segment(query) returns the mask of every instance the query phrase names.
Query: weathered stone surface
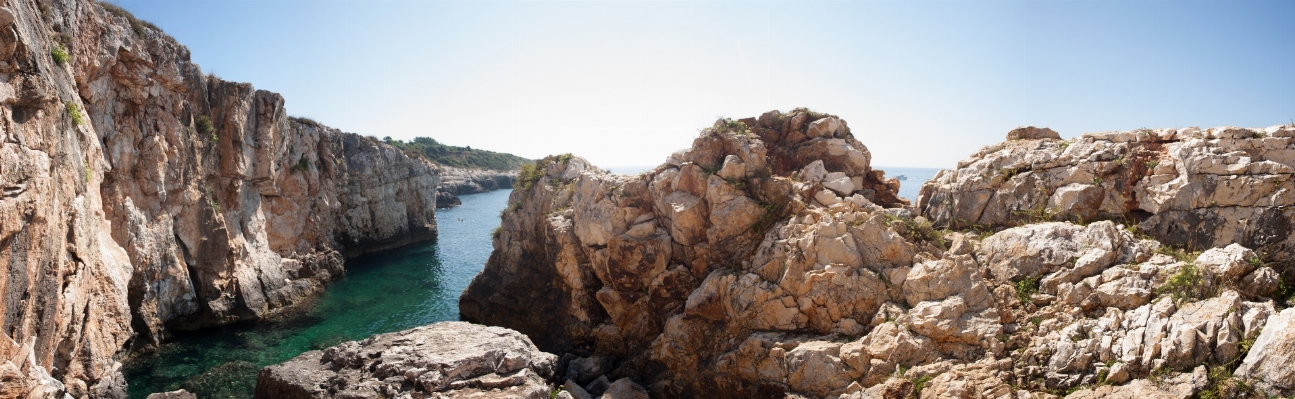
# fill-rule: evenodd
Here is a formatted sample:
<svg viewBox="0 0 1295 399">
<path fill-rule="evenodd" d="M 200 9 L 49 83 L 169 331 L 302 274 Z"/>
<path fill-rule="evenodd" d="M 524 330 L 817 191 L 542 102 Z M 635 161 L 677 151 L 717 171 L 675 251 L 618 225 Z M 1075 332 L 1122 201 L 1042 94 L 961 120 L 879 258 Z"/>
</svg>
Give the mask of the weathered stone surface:
<svg viewBox="0 0 1295 399">
<path fill-rule="evenodd" d="M 511 200 L 517 208 L 505 215 L 493 258 L 461 298 L 460 307 L 464 320 L 507 326 L 532 335 L 540 347 L 557 352 L 574 352 L 583 346 L 620 359 L 613 377 L 630 376 L 660 356 L 668 372 L 644 381 L 643 386 L 666 395 L 703 395 L 721 391 L 736 395 L 772 392 L 759 375 L 730 370 L 752 379 L 719 387 L 711 374 L 696 372 L 738 348 L 709 346 L 719 335 L 747 341 L 755 330 L 809 331 L 861 336 L 883 302 L 902 302 L 877 273 L 913 263 L 914 245 L 887 226 L 881 210 L 906 205 L 894 195 L 899 186 L 868 166 L 868 150 L 851 136 L 845 123 L 836 118 L 795 111 L 742 122 L 750 131 L 731 130 L 736 124 L 722 121 L 702 134 L 691 149 L 676 154 L 662 167 L 638 176 L 616 176 L 591 168 L 572 174 L 570 164 L 583 159 L 544 161 L 545 175 L 528 191 L 516 191 Z M 782 371 L 778 384 L 823 395 L 848 385 L 850 381 L 823 373 L 841 362 L 838 354 L 818 350 L 814 343 L 797 349 L 789 345 L 781 361 L 796 367 Z M 728 332 L 697 324 L 701 320 L 740 320 L 738 330 Z M 533 290 L 538 282 L 553 282 L 554 290 Z M 812 136 L 805 132 L 813 120 L 821 120 Z"/>
<path fill-rule="evenodd" d="M 527 337 L 508 329 L 475 325 L 461 322 L 443 322 L 399 332 L 376 335 L 362 341 L 352 341 L 320 351 L 311 351 L 284 363 L 267 367 L 259 374 L 255 397 L 261 399 L 352 398 L 363 397 L 410 398 L 412 394 L 475 398 L 548 398 L 550 390 L 544 379 L 552 377 L 557 356 L 539 351 Z"/>
<path fill-rule="evenodd" d="M 1056 132 L 1046 127 L 1042 128 L 1031 126 L 1019 127 L 1009 132 L 1007 136 L 1007 140 L 1021 140 L 1026 139 L 1030 140 L 1039 139 L 1060 139 L 1060 135 Z"/>
<path fill-rule="evenodd" d="M 1295 206 L 1295 152 L 1289 144 L 1295 124 L 1264 128 L 1156 129 L 1086 134 L 1070 141 L 1050 140 L 1011 140 L 983 148 L 950 170 L 942 171 L 923 186 L 916 204 L 921 214 L 940 226 L 1016 226 L 1046 219 L 1090 221 L 1104 219 L 1136 224 L 1137 230 L 1167 244 L 1199 250 L 1236 244 L 1267 254 L 1284 269 L 1295 260 L 1289 248 L 1295 247 L 1295 235 L 1290 234 Z"/>
<path fill-rule="evenodd" d="M 24 381 L 3 384 L 11 391 L 21 386 L 33 397 L 54 396 L 121 398 L 126 394 L 117 359 L 130 347 L 156 346 L 172 329 L 188 329 L 262 317 L 297 301 L 343 273 L 342 262 L 347 256 L 435 238 L 435 191 L 439 178 L 435 166 L 374 140 L 341 132 L 304 119 L 288 118 L 282 96 L 204 74 L 190 59 L 188 50 L 167 35 L 85 0 L 47 2 L 13 0 L 0 14 L 0 129 L 0 303 L 0 319 L 6 339 L 16 342 L 22 355 L 0 374 Z M 67 63 L 58 63 L 49 55 L 56 45 L 71 54 Z"/>
<path fill-rule="evenodd" d="M 1012 222 L 944 224 L 960 231 L 940 231 L 929 222 L 948 223 L 960 208 L 920 215 L 884 194 L 897 186 L 861 160 L 870 156 L 845 128 L 807 131 L 809 123 L 831 119 L 799 110 L 788 114 L 773 112 L 737 123 L 721 121 L 659 168 L 639 176 L 615 176 L 545 160 L 546 174 L 528 191 L 514 193 L 515 210 L 507 213 L 490 262 L 461 298 L 464 319 L 519 328 L 553 352 L 571 353 L 567 376 L 595 397 L 613 381 L 631 377 L 655 397 L 747 397 L 844 398 L 905 397 L 922 386 L 921 397 L 1053 397 L 1046 393 L 1077 390 L 1079 397 L 1117 396 L 1192 397 L 1211 383 L 1204 370 L 1236 364 L 1282 304 L 1271 299 L 1281 282 L 1279 268 L 1243 245 L 1222 245 L 1199 254 L 1171 248 L 1118 221 L 1102 220 L 1105 207 L 1122 203 L 1105 183 L 1077 180 L 1048 183 L 1057 190 L 1028 194 L 1029 184 L 973 200 L 988 204 L 965 212 Z M 997 148 L 1053 148 L 1061 143 L 1041 129 Z M 1095 157 L 1073 161 L 1080 171 L 1104 160 Z M 1135 143 L 1135 136 L 1103 136 L 1115 143 Z M 1280 394 L 1283 388 L 1270 384 L 1261 388 Z"/>
<path fill-rule="evenodd" d="M 185 390 L 182 389 L 180 390 L 162 393 L 154 393 L 149 395 L 146 399 L 198 399 L 197 396 Z"/>
<path fill-rule="evenodd" d="M 1262 332 L 1241 364 L 1237 369 L 1235 375 L 1242 378 L 1250 378 L 1256 380 L 1262 385 L 1278 392 L 1289 393 L 1295 390 L 1295 368 L 1290 367 L 1295 360 L 1295 308 L 1283 310 L 1281 313 L 1269 318 Z"/>
</svg>

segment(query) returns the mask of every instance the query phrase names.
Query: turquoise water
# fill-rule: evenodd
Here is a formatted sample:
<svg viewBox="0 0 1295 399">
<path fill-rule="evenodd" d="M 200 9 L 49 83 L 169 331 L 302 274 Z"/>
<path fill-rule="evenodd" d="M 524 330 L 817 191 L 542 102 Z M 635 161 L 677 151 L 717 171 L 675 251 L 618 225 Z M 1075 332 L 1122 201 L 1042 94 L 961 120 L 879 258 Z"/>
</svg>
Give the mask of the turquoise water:
<svg viewBox="0 0 1295 399">
<path fill-rule="evenodd" d="M 285 361 L 306 351 L 324 348 L 375 334 L 402 330 L 441 321 L 458 319 L 458 297 L 484 265 L 491 251 L 491 232 L 499 223 L 499 212 L 506 207 L 510 189 L 462 197 L 462 206 L 437 211 L 439 238 L 435 244 L 419 244 L 351 260 L 346 263 L 347 276 L 329 285 L 324 293 L 299 309 L 268 320 L 249 322 L 177 335 L 162 345 L 155 354 L 137 356 L 126 363 L 124 369 L 131 399 L 143 399 L 150 393 L 186 389 L 204 399 L 251 398 L 260 367 Z"/>
</svg>

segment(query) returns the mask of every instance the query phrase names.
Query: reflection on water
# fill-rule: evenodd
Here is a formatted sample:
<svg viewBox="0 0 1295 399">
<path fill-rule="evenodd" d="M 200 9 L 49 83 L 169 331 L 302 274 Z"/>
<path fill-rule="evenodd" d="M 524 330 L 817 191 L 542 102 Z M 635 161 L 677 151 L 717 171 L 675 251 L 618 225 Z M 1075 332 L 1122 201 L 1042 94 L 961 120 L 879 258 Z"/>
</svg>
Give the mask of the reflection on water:
<svg viewBox="0 0 1295 399">
<path fill-rule="evenodd" d="M 323 294 L 296 310 L 269 320 L 242 323 L 190 333 L 179 333 L 163 345 L 156 354 L 137 356 L 126 363 L 125 370 L 131 399 L 144 399 L 149 393 L 186 389 L 204 399 L 251 398 L 260 367 L 285 361 L 306 351 L 325 348 L 347 341 L 442 321 L 458 319 L 458 297 L 484 265 L 491 251 L 491 232 L 499 223 L 499 212 L 505 208 L 510 189 L 481 194 L 462 196 L 463 206 L 437 212 L 440 239 L 436 243 L 415 245 L 347 261 L 347 277 L 331 284 Z"/>
</svg>

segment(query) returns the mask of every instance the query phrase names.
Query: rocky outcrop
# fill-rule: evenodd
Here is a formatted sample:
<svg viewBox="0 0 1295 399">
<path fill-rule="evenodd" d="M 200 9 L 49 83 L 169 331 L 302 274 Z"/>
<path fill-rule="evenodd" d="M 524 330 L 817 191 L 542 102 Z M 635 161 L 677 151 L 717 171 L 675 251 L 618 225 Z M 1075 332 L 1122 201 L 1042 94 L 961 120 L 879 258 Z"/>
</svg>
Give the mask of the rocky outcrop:
<svg viewBox="0 0 1295 399">
<path fill-rule="evenodd" d="M 348 342 L 320 351 L 310 351 L 284 363 L 265 368 L 260 373 L 254 398 L 262 399 L 387 398 L 511 398 L 548 399 L 551 390 L 544 380 L 552 375 L 557 360 L 554 355 L 542 352 L 524 335 L 504 328 L 483 326 L 460 322 L 444 322 L 398 332 L 377 335 L 361 341 Z"/>
<path fill-rule="evenodd" d="M 1026 134 L 1017 132 L 1047 130 L 1030 127 L 1014 130 L 1006 142 L 985 147 L 957 165 L 956 169 L 942 171 L 922 187 L 916 204 L 921 214 L 937 225 L 955 228 L 1012 226 L 1051 219 L 1079 221 L 1112 220 L 1127 224 L 1165 243 L 1196 251 L 1236 243 L 1268 254 L 1285 270 L 1295 253 L 1295 242 L 1290 233 L 1295 210 L 1295 146 L 1290 145 L 1295 135 L 1295 124 L 1264 128 L 1156 129 L 1086 134 L 1071 140 L 1061 140 L 1057 134 Z"/>
<path fill-rule="evenodd" d="M 0 214 L 0 318 L 5 342 L 4 388 L 32 397 L 123 397 L 124 386 L 116 359 L 129 347 L 153 346 L 174 329 L 188 329 L 263 316 L 319 289 L 322 283 L 341 274 L 344 257 L 435 237 L 435 189 L 439 178 L 433 165 L 381 143 L 304 120 L 288 118 L 281 96 L 203 74 L 189 59 L 188 50 L 154 28 L 115 7 L 84 0 L 29 1 L 12 0 L 0 7 Z"/>
<path fill-rule="evenodd" d="M 635 176 L 610 175 L 577 158 L 553 157 L 539 161 L 540 176 L 519 182 L 487 266 L 462 295 L 460 307 L 464 320 L 513 328 L 531 336 L 541 349 L 561 354 L 558 379 L 572 398 L 607 390 L 610 382 L 628 378 L 654 397 L 781 397 L 840 398 L 1047 397 L 1069 393 L 1077 397 L 1221 397 L 1250 393 L 1284 394 L 1290 378 L 1270 365 L 1286 362 L 1283 345 L 1291 329 L 1278 321 L 1285 294 L 1276 265 L 1243 243 L 1211 241 L 1202 253 L 1167 244 L 1126 223 L 1101 207 L 1090 217 L 1060 221 L 1013 212 L 1003 201 L 1030 201 L 1021 190 L 986 194 L 984 209 L 1004 209 L 1001 222 L 958 222 L 951 216 L 969 206 L 933 205 L 931 198 L 977 199 L 935 182 L 924 188 L 923 203 L 912 209 L 892 195 L 899 185 L 868 166 L 869 154 L 839 118 L 799 110 L 738 121 L 722 120 L 657 169 Z M 1109 192 L 1076 187 L 1061 194 L 1047 192 L 1038 203 L 1070 204 L 1107 198 Z M 1055 131 L 1018 128 L 1019 145 L 1032 149 L 1056 145 Z M 1076 160 L 1073 170 L 1087 170 L 1104 161 Z"/>
<path fill-rule="evenodd" d="M 442 166 L 440 172 L 442 179 L 437 192 L 437 207 L 442 208 L 457 206 L 462 204 L 458 196 L 462 195 L 480 193 L 501 189 L 507 189 L 512 187 L 517 177 L 517 171 L 510 171 L 504 172 L 485 169 L 471 169 Z"/>
</svg>

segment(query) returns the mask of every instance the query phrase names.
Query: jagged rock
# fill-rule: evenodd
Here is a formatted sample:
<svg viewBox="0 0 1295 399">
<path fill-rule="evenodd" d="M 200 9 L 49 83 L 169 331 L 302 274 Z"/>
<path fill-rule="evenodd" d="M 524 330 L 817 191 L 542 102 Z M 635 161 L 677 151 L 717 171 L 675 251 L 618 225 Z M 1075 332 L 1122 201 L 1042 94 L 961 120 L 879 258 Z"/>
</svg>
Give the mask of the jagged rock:
<svg viewBox="0 0 1295 399">
<path fill-rule="evenodd" d="M 154 393 L 149 395 L 146 399 L 199 399 L 196 395 L 185 390 L 182 389 L 180 390 L 162 393 Z"/>
<path fill-rule="evenodd" d="M 609 385 L 607 389 L 600 398 L 607 399 L 648 399 L 648 394 L 646 390 L 628 378 L 622 378 Z"/>
<path fill-rule="evenodd" d="M 828 135 L 827 117 L 799 110 L 742 120 L 740 132 L 723 120 L 657 169 L 638 176 L 616 176 L 548 160 L 541 164 L 546 173 L 529 191 L 515 192 L 491 261 L 460 299 L 464 319 L 514 327 L 536 336 L 541 348 L 610 358 L 615 370 L 568 374 L 599 378 L 585 387 L 594 396 L 614 378 L 634 377 L 655 397 L 753 397 L 826 398 L 904 397 L 922 386 L 921 397 L 1054 397 L 1043 393 L 1072 390 L 1105 382 L 1125 384 L 1079 391 L 1078 395 L 1149 395 L 1155 397 L 1191 397 L 1206 388 L 1206 368 L 1234 364 L 1249 340 L 1258 336 L 1278 306 L 1270 297 L 1280 284 L 1280 263 L 1261 266 L 1256 252 L 1243 245 L 1222 246 L 1195 256 L 1144 236 L 1137 218 L 1093 221 L 1119 214 L 1106 207 L 1122 203 L 1109 186 L 1089 177 L 1043 183 L 1021 180 L 1003 191 L 956 191 L 962 169 L 940 172 L 952 186 L 928 186 L 924 195 L 943 193 L 981 208 L 904 207 L 889 196 L 898 185 L 862 161 L 870 156 L 844 126 Z M 1041 128 L 975 157 L 1007 156 L 1020 149 L 1055 149 L 1063 143 Z M 1113 144 L 1165 138 L 1141 134 L 1102 136 Z M 1107 158 L 1095 156 L 1069 164 L 1066 173 L 1079 173 Z M 1024 172 L 1000 170 L 997 179 L 1011 182 Z M 980 221 L 952 223 L 963 211 Z M 1036 166 L 1053 159 L 1036 153 L 1029 161 Z M 824 121 L 812 135 L 806 131 L 811 121 Z M 940 231 L 940 225 L 974 230 Z"/>
<path fill-rule="evenodd" d="M 742 329 L 799 330 L 862 336 L 882 303 L 902 301 L 878 273 L 901 276 L 894 268 L 911 264 L 916 248 L 888 225 L 881 210 L 905 205 L 894 195 L 899 186 L 868 166 L 868 150 L 851 136 L 845 123 L 831 117 L 797 111 L 742 121 L 751 131 L 727 131 L 729 123 L 718 123 L 695 141 L 692 149 L 676 154 L 662 168 L 637 176 L 616 176 L 591 168 L 572 174 L 572 167 L 555 158 L 541 165 L 546 172 L 530 191 L 515 191 L 512 200 L 519 208 L 505 214 L 497 248 L 500 252 L 463 295 L 459 306 L 465 320 L 503 325 L 531 334 L 542 348 L 566 352 L 583 345 L 608 350 L 600 353 L 617 356 L 618 371 L 642 367 L 650 358 L 665 364 L 668 371 L 643 385 L 666 395 L 711 393 L 719 389 L 702 370 L 737 347 L 707 347 L 716 334 L 732 335 L 736 343 L 751 338 L 751 333 L 714 331 L 693 324 L 700 320 L 741 320 Z M 821 372 L 842 361 L 838 354 L 808 344 L 780 349 L 795 352 L 790 364 L 801 367 L 779 371 L 788 384 L 820 394 L 845 387 L 850 382 Z M 551 281 L 559 292 L 539 294 L 553 299 L 532 298 L 534 283 Z M 744 374 L 754 378 L 731 394 L 762 392 L 760 375 Z M 813 135 L 805 133 L 813 120 L 820 120 Z M 831 380 L 832 388 L 814 388 Z"/>
<path fill-rule="evenodd" d="M 1031 126 L 1015 128 L 1007 134 L 1007 140 L 1020 140 L 1027 139 L 1031 140 L 1036 139 L 1061 139 L 1058 133 L 1048 128 L 1039 128 Z"/>
<path fill-rule="evenodd" d="M 548 398 L 550 390 L 545 382 L 556 366 L 556 356 L 539 351 L 528 338 L 514 331 L 459 322 L 444 322 L 399 332 L 376 335 L 362 341 L 352 341 L 320 351 L 310 351 L 284 363 L 267 367 L 260 372 L 254 398 L 286 399 L 370 397 L 407 397 L 411 394 L 485 398 Z"/>
<path fill-rule="evenodd" d="M 1284 393 L 1295 391 L 1295 369 L 1289 366 L 1295 361 L 1295 308 L 1285 310 L 1273 317 L 1268 318 L 1266 325 L 1235 373 L 1237 377 L 1255 379 L 1262 386 Z"/>
<path fill-rule="evenodd" d="M 1016 226 L 1050 218 L 1088 221 L 1103 219 L 1137 223 L 1137 230 L 1168 244 L 1199 250 L 1236 244 L 1271 255 L 1282 266 L 1295 260 L 1286 249 L 1293 245 L 1289 227 L 1295 216 L 1290 205 L 1295 204 L 1295 159 L 1287 145 L 1295 126 L 1284 125 L 1265 128 L 1155 129 L 1087 134 L 1072 140 L 1013 140 L 985 147 L 957 165 L 956 169 L 943 171 L 922 187 L 917 203 L 918 211 L 939 226 Z"/>
<path fill-rule="evenodd" d="M 566 392 L 575 399 L 593 399 L 593 396 L 577 383 L 568 379 L 563 386 L 564 392 Z"/>
</svg>

